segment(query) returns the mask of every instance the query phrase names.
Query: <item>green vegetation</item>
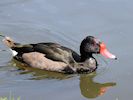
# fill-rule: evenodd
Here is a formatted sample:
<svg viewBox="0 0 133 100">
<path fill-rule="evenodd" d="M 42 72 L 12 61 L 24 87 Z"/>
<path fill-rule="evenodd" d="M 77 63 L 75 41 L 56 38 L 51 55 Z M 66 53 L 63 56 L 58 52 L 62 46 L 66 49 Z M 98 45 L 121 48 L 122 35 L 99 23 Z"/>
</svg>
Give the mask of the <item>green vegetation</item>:
<svg viewBox="0 0 133 100">
<path fill-rule="evenodd" d="M 0 97 L 0 100 L 20 100 L 20 97 L 15 98 L 11 93 L 10 93 L 9 97 L 4 96 Z"/>
<path fill-rule="evenodd" d="M 0 97 L 0 100 L 20 100 L 20 97 L 19 97 L 15 99 L 14 97 L 8 98 L 10 97 Z"/>
</svg>

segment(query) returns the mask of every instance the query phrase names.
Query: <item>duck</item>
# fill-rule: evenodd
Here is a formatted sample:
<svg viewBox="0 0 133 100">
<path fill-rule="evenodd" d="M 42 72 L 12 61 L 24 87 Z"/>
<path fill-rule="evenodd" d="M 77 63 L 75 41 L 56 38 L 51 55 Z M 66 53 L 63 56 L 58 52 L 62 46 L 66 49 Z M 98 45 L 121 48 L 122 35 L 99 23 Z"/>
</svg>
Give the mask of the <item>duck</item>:
<svg viewBox="0 0 133 100">
<path fill-rule="evenodd" d="M 57 72 L 70 74 L 77 73 L 89 73 L 94 72 L 97 68 L 98 64 L 97 60 L 93 57 L 93 54 L 100 54 L 106 57 L 107 58 L 113 59 L 117 59 L 117 57 L 113 54 L 108 51 L 104 42 L 101 42 L 100 40 L 93 36 L 88 36 L 84 38 L 81 42 L 80 47 L 80 54 L 69 48 L 61 45 L 57 43 L 48 42 L 44 42 L 31 44 L 23 44 L 16 42 L 11 38 L 6 36 L 4 36 L 3 43 L 8 47 L 9 47 L 12 52 L 13 56 L 13 58 L 31 67 L 43 70 L 52 71 Z"/>
</svg>

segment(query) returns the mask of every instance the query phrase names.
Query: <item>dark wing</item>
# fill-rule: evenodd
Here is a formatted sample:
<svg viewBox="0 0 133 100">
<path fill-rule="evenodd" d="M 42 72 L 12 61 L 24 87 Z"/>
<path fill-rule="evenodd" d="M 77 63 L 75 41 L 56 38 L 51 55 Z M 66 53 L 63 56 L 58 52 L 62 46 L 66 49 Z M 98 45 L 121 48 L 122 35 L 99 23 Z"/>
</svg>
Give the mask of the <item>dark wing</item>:
<svg viewBox="0 0 133 100">
<path fill-rule="evenodd" d="M 77 53 L 70 49 L 62 46 L 58 44 L 52 43 L 38 43 L 35 47 L 34 45 L 34 50 L 38 52 L 40 52 L 46 54 L 46 57 L 53 60 L 58 61 L 62 61 L 66 63 L 74 63 L 75 61 L 80 59 L 80 57 Z"/>
<path fill-rule="evenodd" d="M 34 49 L 33 45 L 29 44 L 23 45 L 17 43 L 14 47 L 11 48 L 11 49 L 16 51 L 17 53 L 18 51 L 18 54 L 28 53 L 29 52 L 33 52 L 34 50 Z"/>
<path fill-rule="evenodd" d="M 39 43 L 37 44 L 30 44 L 24 45 L 18 44 L 14 47 L 12 49 L 16 51 L 17 53 L 18 51 L 18 55 L 15 57 L 21 57 L 23 53 L 34 52 L 39 52 L 45 54 L 47 58 L 57 61 L 61 61 L 67 63 L 74 63 L 76 60 L 77 62 L 80 61 L 80 57 L 77 53 L 70 49 L 66 47 L 64 47 L 58 44 L 54 43 Z"/>
</svg>

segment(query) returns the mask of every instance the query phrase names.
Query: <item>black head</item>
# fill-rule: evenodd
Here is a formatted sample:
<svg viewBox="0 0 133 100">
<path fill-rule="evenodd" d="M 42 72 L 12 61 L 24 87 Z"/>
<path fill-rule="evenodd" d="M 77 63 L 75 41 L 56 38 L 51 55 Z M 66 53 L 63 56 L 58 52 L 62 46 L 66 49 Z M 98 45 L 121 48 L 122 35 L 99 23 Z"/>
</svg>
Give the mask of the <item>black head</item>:
<svg viewBox="0 0 133 100">
<path fill-rule="evenodd" d="M 93 52 L 94 53 L 98 54 L 96 53 L 100 53 L 100 41 L 94 37 L 92 36 L 87 36 L 81 43 L 80 48 L 81 58 L 85 58 L 84 59 L 88 57 L 92 57 Z"/>
<path fill-rule="evenodd" d="M 99 40 L 92 36 L 87 36 L 81 43 L 80 48 L 80 52 L 81 54 L 88 53 L 99 53 L 100 51 L 100 41 Z"/>
</svg>

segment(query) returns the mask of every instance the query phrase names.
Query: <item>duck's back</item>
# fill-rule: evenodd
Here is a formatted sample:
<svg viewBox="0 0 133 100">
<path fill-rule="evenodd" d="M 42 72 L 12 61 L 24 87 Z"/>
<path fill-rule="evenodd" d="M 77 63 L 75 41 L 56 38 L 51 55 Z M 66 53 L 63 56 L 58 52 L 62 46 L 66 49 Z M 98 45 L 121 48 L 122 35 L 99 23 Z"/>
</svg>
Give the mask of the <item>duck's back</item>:
<svg viewBox="0 0 133 100">
<path fill-rule="evenodd" d="M 81 61 L 80 60 L 80 57 L 77 53 L 70 49 L 66 47 L 59 45 L 61 44 L 51 43 L 38 43 L 36 44 L 29 44 L 23 45 L 19 44 L 12 48 L 14 50 L 19 53 L 18 54 L 17 56 L 22 56 L 22 54 L 27 53 L 34 52 L 38 52 L 46 55 L 44 56 L 47 57 L 47 58 L 55 61 L 59 61 L 67 63 L 72 63 L 76 61 L 77 62 Z"/>
</svg>

